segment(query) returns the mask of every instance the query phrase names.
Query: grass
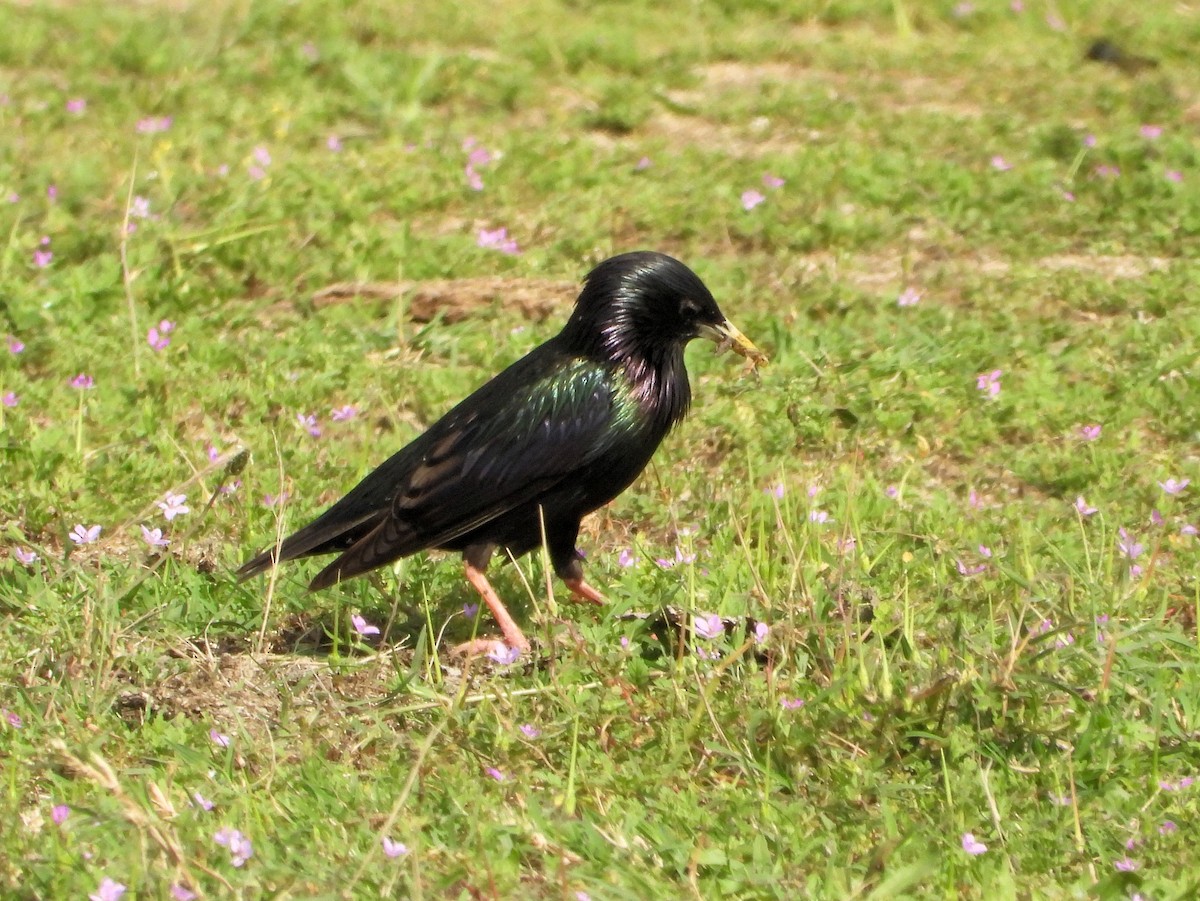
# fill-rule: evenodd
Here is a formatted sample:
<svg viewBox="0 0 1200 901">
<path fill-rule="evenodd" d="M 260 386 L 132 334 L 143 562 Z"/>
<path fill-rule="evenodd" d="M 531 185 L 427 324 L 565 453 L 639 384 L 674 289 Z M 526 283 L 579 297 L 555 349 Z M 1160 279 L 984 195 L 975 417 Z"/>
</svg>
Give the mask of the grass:
<svg viewBox="0 0 1200 901">
<path fill-rule="evenodd" d="M 396 10 L 393 4 L 50 5 L 8 9 L 0 53 L 0 328 L 22 352 L 0 351 L 2 453 L 0 595 L 0 758 L 0 887 L 7 898 L 83 897 L 111 878 L 137 897 L 169 897 L 174 886 L 215 897 L 620 898 L 1183 898 L 1195 895 L 1200 711 L 1196 485 L 1168 494 L 1167 479 L 1199 479 L 1195 236 L 1200 226 L 1195 47 L 1200 20 L 1186 5 L 1095 2 L 954 5 L 873 2 L 559 5 L 499 2 Z M 611 598 L 605 610 L 566 607 L 536 557 L 494 571 L 496 584 L 551 652 L 510 667 L 458 666 L 437 650 L 491 624 L 462 612 L 474 599 L 454 560 L 422 556 L 316 596 L 302 590 L 311 565 L 238 586 L 229 572 L 283 529 L 303 522 L 484 379 L 557 329 L 570 305 L 562 286 L 611 253 L 642 246 L 674 253 L 701 273 L 729 316 L 773 357 L 757 379 L 699 346 L 688 352 L 696 407 L 633 489 L 584 524 L 589 575 Z M 666 606 L 769 624 L 764 645 L 740 631 L 680 649 L 639 615 Z M 1160 62 L 1136 76 L 1081 60 L 1099 35 Z M 313 301 L 326 285 L 403 281 L 400 294 Z M 477 246 L 478 231 L 505 227 L 519 255 Z M 437 314 L 414 316 L 421 287 L 443 279 Z M 494 156 L 467 185 L 468 139 Z M 190 511 L 167 522 L 156 503 L 183 493 Z M 518 288 L 544 300 L 536 317 L 507 302 Z M 146 331 L 168 319 L 170 346 L 155 351 Z M 75 525 L 103 527 L 97 542 L 74 545 Z M 999 394 L 979 390 L 976 376 L 999 369 Z M 162 529 L 168 549 L 150 550 L 140 528 Z M 241 867 L 235 860 L 233 828 L 253 844 Z M 380 637 L 358 636 L 352 615 L 381 627 Z M 739 198 L 753 188 L 767 199 L 748 212 Z"/>
</svg>

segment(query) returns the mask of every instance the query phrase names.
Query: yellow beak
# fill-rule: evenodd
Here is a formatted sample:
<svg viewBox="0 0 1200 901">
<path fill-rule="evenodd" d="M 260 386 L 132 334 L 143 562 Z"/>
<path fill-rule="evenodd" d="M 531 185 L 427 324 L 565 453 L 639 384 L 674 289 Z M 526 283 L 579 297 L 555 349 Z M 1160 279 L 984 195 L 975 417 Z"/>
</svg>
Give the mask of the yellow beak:
<svg viewBox="0 0 1200 901">
<path fill-rule="evenodd" d="M 730 348 L 736 353 L 750 360 L 753 365 L 765 365 L 768 361 L 768 357 L 759 349 L 738 329 L 730 321 L 726 320 L 716 326 L 704 325 L 700 327 L 700 335 L 716 342 L 718 346 L 718 353 L 726 348 Z"/>
</svg>

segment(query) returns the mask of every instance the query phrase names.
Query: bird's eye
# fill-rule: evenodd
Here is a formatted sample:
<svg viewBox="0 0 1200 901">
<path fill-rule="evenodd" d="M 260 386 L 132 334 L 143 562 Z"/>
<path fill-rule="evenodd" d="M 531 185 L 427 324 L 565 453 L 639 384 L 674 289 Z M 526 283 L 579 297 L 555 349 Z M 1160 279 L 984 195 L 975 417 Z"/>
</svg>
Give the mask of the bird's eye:
<svg viewBox="0 0 1200 901">
<path fill-rule="evenodd" d="M 685 318 L 695 318 L 701 313 L 700 305 L 695 301 L 685 296 L 682 300 L 680 309 L 682 314 Z"/>
</svg>

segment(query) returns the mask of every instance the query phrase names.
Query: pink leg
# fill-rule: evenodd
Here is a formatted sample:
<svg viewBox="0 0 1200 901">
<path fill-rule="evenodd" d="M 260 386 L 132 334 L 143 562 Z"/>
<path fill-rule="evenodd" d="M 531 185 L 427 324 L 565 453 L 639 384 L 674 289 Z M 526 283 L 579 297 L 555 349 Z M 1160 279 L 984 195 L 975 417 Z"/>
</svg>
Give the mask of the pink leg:
<svg viewBox="0 0 1200 901">
<path fill-rule="evenodd" d="M 506 643 L 524 653 L 530 651 L 530 644 L 486 578 L 485 573 L 466 562 L 465 573 L 467 579 L 484 600 L 501 630 Z"/>
<path fill-rule="evenodd" d="M 575 579 L 565 579 L 564 582 L 573 595 L 579 600 L 586 601 L 596 604 L 603 604 L 606 600 L 599 591 L 586 583 L 582 577 Z"/>
</svg>

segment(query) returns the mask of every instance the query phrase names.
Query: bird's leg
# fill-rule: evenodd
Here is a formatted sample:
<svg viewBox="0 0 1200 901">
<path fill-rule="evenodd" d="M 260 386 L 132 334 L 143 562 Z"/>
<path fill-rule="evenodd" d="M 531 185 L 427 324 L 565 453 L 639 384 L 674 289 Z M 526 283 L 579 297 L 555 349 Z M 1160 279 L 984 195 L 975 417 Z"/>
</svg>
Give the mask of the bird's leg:
<svg viewBox="0 0 1200 901">
<path fill-rule="evenodd" d="M 565 578 L 564 582 L 574 597 L 580 601 L 585 601 L 599 605 L 605 603 L 605 598 L 599 591 L 585 582 L 582 576 L 570 578 Z"/>
<path fill-rule="evenodd" d="M 490 584 L 482 570 L 476 567 L 468 560 L 465 564 L 465 574 L 467 579 L 484 600 L 501 630 L 507 645 L 524 653 L 530 651 L 530 644 Z"/>
</svg>

